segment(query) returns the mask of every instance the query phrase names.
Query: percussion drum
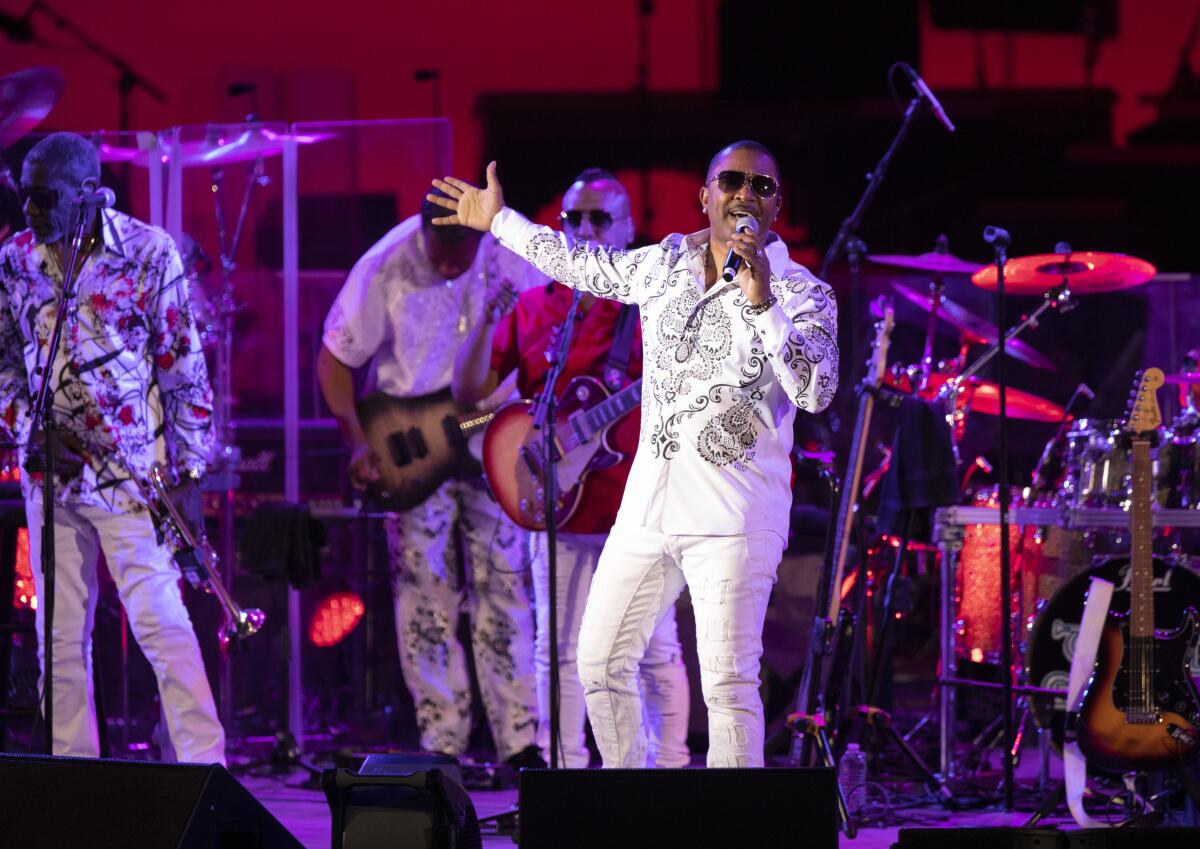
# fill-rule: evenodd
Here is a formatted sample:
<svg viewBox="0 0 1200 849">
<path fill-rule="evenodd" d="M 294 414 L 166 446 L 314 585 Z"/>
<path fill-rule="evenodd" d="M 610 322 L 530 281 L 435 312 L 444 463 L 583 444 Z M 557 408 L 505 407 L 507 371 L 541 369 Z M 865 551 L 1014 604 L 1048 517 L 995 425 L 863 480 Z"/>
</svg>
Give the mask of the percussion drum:
<svg viewBox="0 0 1200 849">
<path fill-rule="evenodd" d="M 1010 555 L 1012 567 L 1012 588 L 1004 593 L 1000 587 L 1000 534 L 998 525 L 977 524 L 965 526 L 956 582 L 956 653 L 964 659 L 975 662 L 997 664 L 1001 653 L 1001 606 L 1012 603 L 1012 612 L 1018 616 L 1013 625 L 1013 635 L 1022 636 L 1035 615 L 1039 601 L 1050 597 L 1083 560 L 1080 534 L 1067 532 L 1055 527 L 1010 526 Z M 975 493 L 972 506 L 997 507 L 999 500 L 997 487 Z M 1020 493 L 1014 488 L 1011 504 L 1015 507 L 1024 503 Z M 1020 611 L 1015 610 L 1018 590 L 1021 598 Z"/>
<path fill-rule="evenodd" d="M 1110 580 L 1115 586 L 1111 607 L 1113 612 L 1128 612 L 1130 603 L 1130 565 L 1127 557 L 1113 557 L 1071 578 L 1039 612 L 1030 631 L 1026 656 L 1027 683 L 1041 688 L 1066 690 L 1086 594 L 1091 576 Z M 1169 630 L 1178 626 L 1186 609 L 1192 606 L 1200 607 L 1200 577 L 1188 567 L 1172 559 L 1156 557 L 1154 561 L 1154 617 L 1156 629 Z M 1035 720 L 1040 727 L 1051 732 L 1055 747 L 1061 752 L 1066 718 L 1065 696 L 1032 696 L 1031 701 Z M 1200 670 L 1200 655 L 1193 658 L 1193 669 Z"/>
<path fill-rule="evenodd" d="M 1121 446 L 1119 441 L 1120 423 L 1114 420 L 1081 418 L 1075 421 L 1067 432 L 1065 458 L 1066 473 L 1060 492 L 1060 502 L 1079 508 L 1121 507 L 1128 502 L 1130 487 L 1130 467 L 1127 449 Z"/>
</svg>

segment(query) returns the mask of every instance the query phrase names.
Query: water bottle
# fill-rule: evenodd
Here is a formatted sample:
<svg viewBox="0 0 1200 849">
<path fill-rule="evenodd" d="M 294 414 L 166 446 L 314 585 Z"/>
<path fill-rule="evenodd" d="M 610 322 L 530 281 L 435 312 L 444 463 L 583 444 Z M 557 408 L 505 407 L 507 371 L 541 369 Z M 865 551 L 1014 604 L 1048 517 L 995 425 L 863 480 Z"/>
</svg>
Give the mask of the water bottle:
<svg viewBox="0 0 1200 849">
<path fill-rule="evenodd" d="M 840 760 L 838 768 L 838 781 L 850 815 L 857 816 L 861 811 L 865 794 L 865 784 L 867 777 L 867 765 L 866 756 L 857 743 L 849 743 Z"/>
</svg>

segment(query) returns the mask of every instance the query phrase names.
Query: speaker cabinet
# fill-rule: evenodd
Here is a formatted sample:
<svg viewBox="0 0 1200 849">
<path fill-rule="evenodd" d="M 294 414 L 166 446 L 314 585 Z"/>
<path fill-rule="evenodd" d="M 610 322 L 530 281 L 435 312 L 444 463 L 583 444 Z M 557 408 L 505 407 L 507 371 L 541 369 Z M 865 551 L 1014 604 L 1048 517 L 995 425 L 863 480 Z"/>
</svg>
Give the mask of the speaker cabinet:
<svg viewBox="0 0 1200 849">
<path fill-rule="evenodd" d="M 0 838 L 5 846 L 87 846 L 93 849 L 139 847 L 146 849 L 206 849 L 211 846 L 232 849 L 303 849 L 302 845 L 221 765 L 197 765 L 22 755 L 0 755 L 0 792 L 4 813 Z"/>
<path fill-rule="evenodd" d="M 838 849 L 834 770 L 815 769 L 687 769 L 523 770 L 520 775 L 519 802 L 519 844 L 522 849 L 586 849 L 686 847 L 690 849 L 726 849 L 737 846 L 803 847 L 807 849 Z"/>
</svg>

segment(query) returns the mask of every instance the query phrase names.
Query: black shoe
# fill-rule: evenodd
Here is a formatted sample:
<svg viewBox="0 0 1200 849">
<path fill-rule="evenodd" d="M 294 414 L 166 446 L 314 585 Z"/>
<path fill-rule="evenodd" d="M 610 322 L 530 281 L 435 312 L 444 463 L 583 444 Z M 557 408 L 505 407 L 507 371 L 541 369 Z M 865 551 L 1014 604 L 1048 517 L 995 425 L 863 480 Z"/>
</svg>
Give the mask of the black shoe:
<svg viewBox="0 0 1200 849">
<path fill-rule="evenodd" d="M 547 763 L 537 746 L 531 744 L 504 761 L 505 765 L 515 770 L 527 768 L 534 769 L 547 769 Z"/>
</svg>

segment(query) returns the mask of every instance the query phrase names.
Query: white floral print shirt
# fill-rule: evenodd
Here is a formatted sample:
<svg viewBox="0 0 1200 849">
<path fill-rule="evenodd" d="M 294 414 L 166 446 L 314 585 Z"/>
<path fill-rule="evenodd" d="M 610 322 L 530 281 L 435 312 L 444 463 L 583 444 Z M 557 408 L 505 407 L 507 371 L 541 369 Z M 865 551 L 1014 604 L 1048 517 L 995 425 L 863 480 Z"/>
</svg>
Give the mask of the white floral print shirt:
<svg viewBox="0 0 1200 849">
<path fill-rule="evenodd" d="M 491 231 L 503 244 L 549 276 L 572 287 L 639 306 L 642 326 L 644 375 L 640 441 L 616 523 L 677 535 L 734 535 L 770 529 L 787 539 L 791 501 L 791 455 L 795 410 L 819 413 L 832 402 L 838 383 L 836 308 L 831 288 L 789 258 L 783 241 L 771 233 L 766 250 L 772 273 L 770 287 L 778 303 L 757 316 L 737 285 L 719 280 L 705 292 L 704 271 L 710 233 L 672 234 L 657 245 L 625 250 L 581 242 L 572 247 L 559 232 L 532 223 L 507 207 L 494 218 Z"/>
<path fill-rule="evenodd" d="M 70 498 L 119 513 L 138 509 L 137 489 L 130 484 L 126 461 L 143 478 L 153 462 L 164 463 L 173 474 L 203 473 L 211 449 L 213 398 L 179 253 L 168 233 L 122 213 L 104 212 L 103 240 L 86 258 L 78 274 L 78 291 L 65 323 L 61 342 L 50 371 L 55 429 L 71 434 L 82 446 L 85 463 L 80 474 L 70 479 L 55 478 L 59 502 Z M 0 245 L 0 437 L 21 443 L 21 466 L 26 465 L 31 409 L 41 382 L 34 370 L 46 363 L 63 275 L 56 256 L 26 229 Z M 26 495 L 40 483 L 40 475 L 21 474 Z"/>
</svg>

